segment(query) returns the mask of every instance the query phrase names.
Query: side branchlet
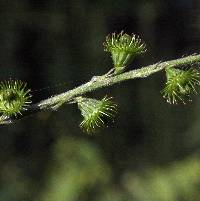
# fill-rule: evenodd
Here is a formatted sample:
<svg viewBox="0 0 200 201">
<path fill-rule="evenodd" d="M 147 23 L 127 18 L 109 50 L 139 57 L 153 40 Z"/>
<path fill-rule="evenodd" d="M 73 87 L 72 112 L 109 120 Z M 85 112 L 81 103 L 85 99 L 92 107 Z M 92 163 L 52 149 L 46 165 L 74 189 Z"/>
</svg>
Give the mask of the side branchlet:
<svg viewBox="0 0 200 201">
<path fill-rule="evenodd" d="M 89 82 L 70 91 L 68 100 L 68 92 L 66 92 L 44 100 L 37 104 L 38 110 L 51 109 L 57 110 L 63 103 L 77 103 L 83 117 L 83 119 L 80 126 L 84 132 L 91 134 L 96 132 L 99 128 L 107 126 L 108 121 L 113 119 L 117 111 L 117 105 L 112 100 L 112 98 L 105 97 L 100 100 L 82 97 L 78 97 L 78 96 L 96 89 L 112 85 L 116 83 L 130 79 L 146 77 L 165 68 L 167 80 L 165 87 L 161 92 L 164 98 L 166 98 L 168 103 L 177 104 L 179 101 L 185 103 L 186 100 L 191 100 L 190 96 L 197 93 L 196 88 L 200 83 L 200 76 L 198 71 L 192 67 L 183 70 L 174 68 L 175 67 L 179 67 L 185 65 L 190 65 L 199 61 L 200 61 L 200 55 L 191 56 L 171 61 L 167 68 L 165 63 L 157 64 L 128 72 L 122 76 L 117 74 L 121 74 L 137 55 L 143 54 L 146 50 L 145 45 L 139 37 L 133 34 L 129 35 L 121 31 L 119 34 L 113 33 L 107 36 L 104 45 L 104 50 L 110 53 L 113 61 L 114 67 L 106 74 L 102 76 L 96 76 Z M 0 82 L 0 124 L 11 123 L 14 119 L 18 119 L 18 115 L 23 113 L 27 108 L 31 102 L 30 97 L 31 99 L 30 91 L 22 81 L 15 80 L 6 81 Z M 90 86 L 87 91 L 87 86 Z"/>
<path fill-rule="evenodd" d="M 161 92 L 164 98 L 166 98 L 168 103 L 172 104 L 176 104 L 180 101 L 185 104 L 185 101 L 189 100 L 190 101 L 191 101 L 191 97 L 190 99 L 191 94 L 197 94 L 196 88 L 199 84 L 200 86 L 200 77 L 199 72 L 195 69 L 193 68 L 189 68 L 185 70 L 177 69 L 172 67 L 168 67 L 167 69 L 166 67 L 166 73 L 167 81 L 165 87 Z"/>
<path fill-rule="evenodd" d="M 122 31 L 118 34 L 114 33 L 111 34 L 113 35 L 109 35 L 106 37 L 106 41 L 104 43 L 104 50 L 111 53 L 111 55 L 115 69 L 115 74 L 117 74 L 122 73 L 125 69 L 133 60 L 137 55 L 142 54 L 146 51 L 145 45 L 138 36 L 134 35 L 136 34 L 128 35 Z"/>
<path fill-rule="evenodd" d="M 89 134 L 95 133 L 98 129 L 107 125 L 108 121 L 113 119 L 115 115 L 117 110 L 116 109 L 117 105 L 111 100 L 113 98 L 104 97 L 104 98 L 100 100 L 89 98 L 79 97 L 77 98 L 76 99 L 77 103 L 83 117 L 83 121 L 80 123 L 80 127 L 81 127 L 83 131 Z"/>
</svg>

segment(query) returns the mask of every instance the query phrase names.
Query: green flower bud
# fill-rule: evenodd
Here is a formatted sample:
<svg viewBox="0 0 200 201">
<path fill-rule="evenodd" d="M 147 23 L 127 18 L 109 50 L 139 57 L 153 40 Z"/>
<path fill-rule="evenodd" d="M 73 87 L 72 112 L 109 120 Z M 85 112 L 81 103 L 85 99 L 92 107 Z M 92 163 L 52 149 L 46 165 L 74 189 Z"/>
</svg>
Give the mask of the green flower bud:
<svg viewBox="0 0 200 201">
<path fill-rule="evenodd" d="M 115 69 L 115 73 L 118 74 L 124 71 L 125 67 L 129 65 L 137 55 L 144 53 L 146 51 L 144 42 L 143 44 L 140 38 L 133 34 L 131 36 L 127 34 L 123 33 L 123 31 L 120 31 L 122 32 L 118 34 L 114 33 L 112 35 L 108 35 L 106 38 L 106 40 L 104 43 L 104 50 L 111 53 L 111 55 L 114 65 Z"/>
<path fill-rule="evenodd" d="M 176 69 L 172 67 L 168 67 L 167 69 L 166 67 L 166 74 L 167 80 L 165 88 L 160 92 L 164 95 L 162 96 L 167 99 L 167 103 L 168 102 L 171 104 L 175 104 L 179 101 L 183 102 L 185 105 L 185 99 L 187 100 L 191 100 L 190 97 L 190 95 L 194 93 L 196 94 L 197 93 L 195 87 L 199 85 L 200 83 L 200 78 L 199 73 L 196 69 L 192 68 L 191 68 L 184 70 Z"/>
<path fill-rule="evenodd" d="M 85 133 L 91 134 L 96 132 L 98 128 L 106 126 L 106 125 L 108 122 L 108 120 L 113 119 L 116 112 L 116 105 L 112 100 L 111 102 L 111 98 L 104 97 L 102 100 L 98 100 L 90 98 L 88 98 L 78 97 L 77 100 L 78 106 L 80 110 L 83 117 L 83 121 L 80 124 L 80 126 Z"/>
</svg>

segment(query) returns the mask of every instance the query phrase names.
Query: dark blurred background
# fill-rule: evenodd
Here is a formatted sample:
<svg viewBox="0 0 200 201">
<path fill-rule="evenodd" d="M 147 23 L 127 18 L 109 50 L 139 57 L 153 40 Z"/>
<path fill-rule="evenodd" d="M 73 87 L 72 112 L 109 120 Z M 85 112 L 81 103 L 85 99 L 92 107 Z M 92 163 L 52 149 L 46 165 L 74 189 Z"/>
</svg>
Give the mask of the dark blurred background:
<svg viewBox="0 0 200 201">
<path fill-rule="evenodd" d="M 0 127 L 0 201 L 35 201 L 68 201 L 91 200 L 114 201 L 195 201 L 200 200 L 200 100 L 199 96 L 193 97 L 193 102 L 186 105 L 169 105 L 162 97 L 160 92 L 165 82 L 165 76 L 162 71 L 147 78 L 129 81 L 88 95 L 101 98 L 106 94 L 113 96 L 119 107 L 119 111 L 114 123 L 96 135 L 91 136 L 83 134 L 79 127 L 81 119 L 80 112 L 75 105 L 67 105 L 55 112 L 46 112 L 33 115 L 13 124 Z M 146 43 L 148 51 L 144 56 L 136 59 L 130 67 L 132 69 L 158 62 L 177 58 L 199 52 L 200 38 L 200 2 L 192 0 L 98 0 L 94 1 L 88 0 L 80 1 L 70 0 L 0 0 L 0 79 L 5 80 L 10 78 L 24 80 L 32 90 L 34 103 L 58 93 L 66 91 L 87 81 L 94 75 L 100 75 L 108 71 L 112 65 L 111 57 L 103 49 L 103 43 L 107 34 L 123 30 L 128 34 L 134 33 L 139 35 Z"/>
</svg>

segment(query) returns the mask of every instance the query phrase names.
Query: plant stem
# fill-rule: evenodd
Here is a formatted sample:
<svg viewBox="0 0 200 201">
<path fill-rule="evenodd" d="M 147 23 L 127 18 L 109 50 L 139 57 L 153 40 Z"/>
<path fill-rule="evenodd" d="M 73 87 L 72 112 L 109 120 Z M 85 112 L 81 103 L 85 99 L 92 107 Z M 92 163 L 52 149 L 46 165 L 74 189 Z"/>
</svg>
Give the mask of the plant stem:
<svg viewBox="0 0 200 201">
<path fill-rule="evenodd" d="M 70 103 L 75 97 L 80 96 L 89 92 L 91 92 L 101 88 L 108 87 L 110 86 L 127 80 L 139 78 L 144 78 L 162 70 L 169 66 L 178 67 L 189 65 L 190 66 L 196 64 L 200 61 L 200 54 L 196 54 L 198 55 L 192 55 L 174 60 L 163 62 L 158 63 L 144 67 L 134 70 L 129 71 L 118 75 L 111 75 L 107 74 L 100 76 L 95 76 L 88 82 L 77 87 L 73 89 L 41 101 L 28 107 L 27 111 L 25 111 L 20 117 L 20 115 L 16 117 L 9 117 L 1 116 L 0 119 L 0 124 L 7 124 L 15 122 L 15 120 L 17 120 L 29 115 L 40 111 L 51 110 L 55 110 L 59 108 L 63 103 Z"/>
</svg>

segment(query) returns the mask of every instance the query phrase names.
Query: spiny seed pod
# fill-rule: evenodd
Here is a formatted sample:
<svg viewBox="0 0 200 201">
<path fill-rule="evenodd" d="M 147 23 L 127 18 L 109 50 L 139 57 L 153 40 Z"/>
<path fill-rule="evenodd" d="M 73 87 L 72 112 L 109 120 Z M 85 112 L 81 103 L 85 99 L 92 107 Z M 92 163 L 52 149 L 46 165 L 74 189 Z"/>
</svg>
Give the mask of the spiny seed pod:
<svg viewBox="0 0 200 201">
<path fill-rule="evenodd" d="M 137 55 L 144 53 L 146 51 L 145 46 L 144 42 L 143 44 L 140 38 L 133 34 L 131 35 L 125 34 L 122 30 L 119 34 L 113 33 L 112 35 L 108 35 L 106 38 L 106 40 L 103 45 L 104 45 L 104 50 L 111 53 L 111 55 L 114 65 L 115 69 L 115 73 L 118 74 L 124 71 L 125 67 L 129 65 Z"/>
<path fill-rule="evenodd" d="M 199 85 L 200 85 L 200 78 L 199 73 L 196 69 L 192 68 L 191 68 L 184 70 L 176 69 L 172 67 L 168 67 L 167 69 L 166 67 L 166 74 L 167 80 L 165 88 L 160 92 L 164 95 L 162 96 L 167 99 L 167 103 L 168 102 L 171 104 L 175 104 L 179 101 L 182 101 L 185 105 L 185 99 L 187 100 L 191 100 L 190 97 L 191 94 L 195 94 L 197 93 L 195 87 Z"/>
<path fill-rule="evenodd" d="M 31 103 L 30 98 L 31 97 L 29 89 L 26 89 L 26 84 L 19 80 L 10 80 L 8 81 L 4 81 L 0 83 L 0 113 L 2 113 L 2 115 L 10 117 L 11 116 L 16 116 L 17 114 L 21 114 L 22 111 L 26 110 L 27 106 Z"/>
<path fill-rule="evenodd" d="M 111 98 L 105 97 L 101 100 L 98 100 L 90 98 L 78 97 L 77 100 L 78 106 L 84 119 L 83 120 L 80 125 L 83 131 L 89 134 L 95 133 L 96 132 L 98 128 L 106 126 L 106 125 L 110 119 L 113 119 L 116 113 L 116 105 L 112 100 L 111 102 Z"/>
</svg>

